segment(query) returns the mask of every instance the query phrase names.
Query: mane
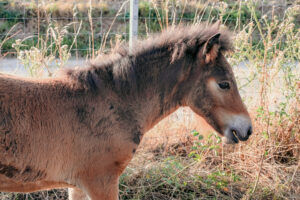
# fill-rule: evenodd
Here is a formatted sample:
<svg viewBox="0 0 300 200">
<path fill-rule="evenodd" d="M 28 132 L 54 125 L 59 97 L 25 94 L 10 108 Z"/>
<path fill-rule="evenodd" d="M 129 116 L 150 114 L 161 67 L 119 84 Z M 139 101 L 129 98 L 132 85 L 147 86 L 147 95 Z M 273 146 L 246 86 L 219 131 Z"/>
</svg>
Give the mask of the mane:
<svg viewBox="0 0 300 200">
<path fill-rule="evenodd" d="M 206 42 L 209 38 L 218 33 L 222 34 L 219 39 L 220 45 L 219 51 L 223 52 L 232 51 L 234 50 L 232 42 L 231 33 L 225 28 L 221 27 L 217 24 L 213 24 L 201 23 L 202 24 L 186 25 L 177 25 L 165 30 L 160 33 L 156 33 L 144 40 L 140 40 L 136 41 L 134 49 L 130 50 L 127 45 L 122 45 L 112 50 L 111 54 L 105 55 L 99 55 L 96 59 L 91 61 L 91 66 L 99 67 L 110 64 L 124 57 L 129 56 L 137 56 L 145 53 L 150 52 L 156 49 L 160 49 L 166 47 L 174 47 L 180 43 L 184 43 L 189 44 L 189 48 L 193 48 L 192 44 L 193 45 L 198 45 Z M 194 42 L 197 41 L 197 43 Z"/>
<path fill-rule="evenodd" d="M 219 32 L 221 34 L 220 41 L 220 50 L 224 52 L 233 50 L 233 46 L 231 42 L 230 34 L 225 28 L 221 28 L 216 24 L 207 24 L 201 23 L 203 24 L 189 25 L 182 25 L 174 26 L 170 28 L 165 30 L 161 33 L 156 34 L 143 41 L 138 41 L 136 48 L 131 53 L 136 55 L 144 52 L 153 49 L 165 46 L 172 46 L 181 43 L 191 44 L 198 45 L 203 43 L 207 41 L 211 37 Z M 194 43 L 195 40 L 198 43 Z"/>
<path fill-rule="evenodd" d="M 65 71 L 64 74 L 74 80 L 79 80 L 79 82 L 89 84 L 94 78 L 94 72 L 104 71 L 107 74 L 106 79 L 116 78 L 120 76 L 126 77 L 131 76 L 132 78 L 132 67 L 130 63 L 132 63 L 134 58 L 142 57 L 146 58 L 150 55 L 158 54 L 162 54 L 163 50 L 171 53 L 170 63 L 185 56 L 187 51 L 189 51 L 197 49 L 216 34 L 220 33 L 219 42 L 219 52 L 233 51 L 233 46 L 231 40 L 230 33 L 227 29 L 220 27 L 218 23 L 213 24 L 201 23 L 203 24 L 189 25 L 178 25 L 165 30 L 160 33 L 152 35 L 148 39 L 136 41 L 134 49 L 129 49 L 127 43 L 126 45 L 122 45 L 112 50 L 110 54 L 99 55 L 96 59 L 90 61 L 90 67 L 81 69 L 71 69 Z M 118 66 L 117 68 L 112 66 Z"/>
</svg>

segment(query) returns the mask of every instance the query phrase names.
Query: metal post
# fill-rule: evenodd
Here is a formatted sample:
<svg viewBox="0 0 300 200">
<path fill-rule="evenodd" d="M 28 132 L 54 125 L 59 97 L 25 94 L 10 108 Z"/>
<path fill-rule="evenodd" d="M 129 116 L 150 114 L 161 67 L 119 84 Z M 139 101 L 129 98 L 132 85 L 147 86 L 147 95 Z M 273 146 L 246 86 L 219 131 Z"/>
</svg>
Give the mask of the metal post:
<svg viewBox="0 0 300 200">
<path fill-rule="evenodd" d="M 129 48 L 132 49 L 134 41 L 137 39 L 138 31 L 138 0 L 130 0 L 130 23 L 129 44 Z"/>
</svg>

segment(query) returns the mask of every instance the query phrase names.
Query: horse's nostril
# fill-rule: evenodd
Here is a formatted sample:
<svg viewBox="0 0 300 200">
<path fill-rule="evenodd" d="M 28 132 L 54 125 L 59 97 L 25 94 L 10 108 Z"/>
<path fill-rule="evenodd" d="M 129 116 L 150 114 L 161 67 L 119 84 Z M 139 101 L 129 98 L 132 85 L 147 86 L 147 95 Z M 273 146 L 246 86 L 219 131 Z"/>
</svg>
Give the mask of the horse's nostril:
<svg viewBox="0 0 300 200">
<path fill-rule="evenodd" d="M 250 136 L 252 133 L 252 126 L 250 126 L 247 132 L 247 136 Z"/>
</svg>

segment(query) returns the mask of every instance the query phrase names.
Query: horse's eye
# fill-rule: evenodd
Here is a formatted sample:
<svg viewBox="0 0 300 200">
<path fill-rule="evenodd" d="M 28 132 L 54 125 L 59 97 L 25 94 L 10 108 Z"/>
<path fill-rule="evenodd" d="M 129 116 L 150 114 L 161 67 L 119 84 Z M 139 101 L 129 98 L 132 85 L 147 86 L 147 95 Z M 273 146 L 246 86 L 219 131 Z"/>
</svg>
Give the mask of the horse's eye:
<svg viewBox="0 0 300 200">
<path fill-rule="evenodd" d="M 218 86 L 222 89 L 230 89 L 230 85 L 229 82 L 221 82 L 217 84 L 220 85 Z"/>
</svg>

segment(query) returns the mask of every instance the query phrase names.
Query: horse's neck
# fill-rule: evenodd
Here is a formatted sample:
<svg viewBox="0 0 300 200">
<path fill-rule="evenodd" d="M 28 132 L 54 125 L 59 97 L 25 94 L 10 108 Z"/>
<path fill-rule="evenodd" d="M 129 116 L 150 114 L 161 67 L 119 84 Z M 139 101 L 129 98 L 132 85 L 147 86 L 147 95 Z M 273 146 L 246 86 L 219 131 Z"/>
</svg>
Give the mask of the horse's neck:
<svg viewBox="0 0 300 200">
<path fill-rule="evenodd" d="M 179 107 L 180 103 L 181 97 L 178 96 L 179 85 L 182 78 L 183 70 L 183 60 L 172 64 L 170 62 L 170 55 L 164 54 L 166 55 L 160 54 L 162 55 L 151 56 L 143 58 L 137 58 L 137 67 L 140 67 L 139 72 L 137 80 L 138 94 L 136 97 L 136 105 L 135 113 L 142 129 L 146 131 L 150 129 L 161 120 L 166 116 L 175 111 Z"/>
</svg>

